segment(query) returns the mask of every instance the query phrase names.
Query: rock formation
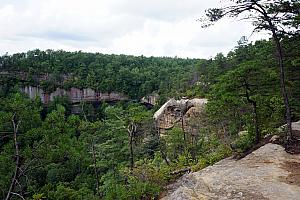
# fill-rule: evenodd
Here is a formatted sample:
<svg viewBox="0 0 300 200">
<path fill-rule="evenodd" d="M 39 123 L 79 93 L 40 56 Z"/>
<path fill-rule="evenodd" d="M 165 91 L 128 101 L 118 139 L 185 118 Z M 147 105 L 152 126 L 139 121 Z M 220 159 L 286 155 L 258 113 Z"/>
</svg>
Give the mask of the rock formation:
<svg viewBox="0 0 300 200">
<path fill-rule="evenodd" d="M 38 87 L 26 86 L 21 88 L 21 91 L 29 95 L 30 98 L 40 97 L 42 102 L 43 103 L 47 104 L 51 101 L 53 101 L 55 97 L 60 97 L 67 96 L 69 99 L 71 103 L 79 103 L 83 101 L 86 102 L 91 102 L 110 101 L 108 102 L 117 101 L 128 100 L 127 96 L 121 93 L 115 92 L 109 92 L 111 93 L 105 92 L 97 92 L 89 88 L 82 89 L 74 88 L 73 87 L 69 90 L 65 90 L 60 88 L 56 88 L 55 92 L 49 93 L 44 92 L 41 88 Z"/>
<path fill-rule="evenodd" d="M 157 104 L 159 99 L 159 95 L 157 94 L 153 94 L 146 96 L 141 99 L 141 103 L 149 104 L 153 106 Z"/>
<path fill-rule="evenodd" d="M 232 158 L 226 158 L 215 164 L 197 172 L 186 174 L 173 184 L 168 186 L 166 195 L 161 199 L 166 200 L 194 200 L 198 199 L 209 200 L 224 200 L 228 199 L 235 200 L 262 200 L 266 199 L 275 200 L 300 200 L 300 154 L 290 154 L 286 152 L 282 146 L 276 144 L 268 143 L 240 160 L 236 160 Z M 293 130 L 300 131 L 300 121 L 292 124 Z"/>
<path fill-rule="evenodd" d="M 161 132 L 162 134 L 165 130 L 173 128 L 176 124 L 180 124 L 186 128 L 188 128 L 187 125 L 189 119 L 201 112 L 203 106 L 207 103 L 207 99 L 200 99 L 196 98 L 192 99 L 188 99 L 184 98 L 180 100 L 176 100 L 172 98 L 168 101 L 154 114 L 154 118 L 156 122 L 157 129 Z"/>
<path fill-rule="evenodd" d="M 269 143 L 240 160 L 236 160 L 229 158 L 223 160 L 215 164 L 197 172 L 184 175 L 175 183 L 169 186 L 169 191 L 166 196 L 161 199 L 166 200 L 194 200 L 198 199 L 209 200 L 226 200 L 224 199 L 238 200 L 242 199 L 249 200 L 261 200 L 265 199 L 276 200 L 300 200 L 300 155 L 293 155 L 286 153 L 283 147 L 279 145 Z"/>
</svg>

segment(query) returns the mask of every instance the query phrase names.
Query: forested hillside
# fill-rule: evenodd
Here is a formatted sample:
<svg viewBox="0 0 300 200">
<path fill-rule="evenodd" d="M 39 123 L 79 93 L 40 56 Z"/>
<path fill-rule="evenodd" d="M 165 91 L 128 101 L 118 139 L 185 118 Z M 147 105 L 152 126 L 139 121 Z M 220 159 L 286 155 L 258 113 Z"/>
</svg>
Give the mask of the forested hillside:
<svg viewBox="0 0 300 200">
<path fill-rule="evenodd" d="M 90 88 L 102 92 L 112 92 L 110 91 L 123 92 L 133 99 L 139 99 L 144 96 L 153 92 L 158 92 L 163 97 L 169 94 L 177 96 L 185 90 L 189 85 L 197 80 L 197 75 L 192 76 L 199 59 L 189 59 L 160 57 L 149 57 L 139 56 L 139 57 L 123 55 L 108 55 L 97 53 L 71 52 L 50 50 L 42 51 L 37 49 L 26 53 L 21 53 L 10 55 L 5 55 L 0 57 L 0 68 L 1 72 L 21 73 L 28 78 L 23 84 L 40 85 L 44 91 L 50 92 L 55 90 L 59 86 L 66 89 L 73 87 L 82 88 Z M 39 82 L 35 81 L 34 77 L 43 77 L 44 80 Z M 6 80 L 2 78 L 1 82 L 6 85 Z"/>
<path fill-rule="evenodd" d="M 79 52 L 74 53 L 61 51 L 44 51 L 36 50 L 25 53 L 1 56 L 1 71 L 29 73 L 28 78 L 38 74 L 50 74 L 50 78 L 40 82 L 33 80 L 21 80 L 16 77 L 1 76 L 0 127 L 0 195 L 4 200 L 9 195 L 15 200 L 21 196 L 26 199 L 147 199 L 157 198 L 164 186 L 187 170 L 199 170 L 235 152 L 242 152 L 248 149 L 267 134 L 279 133 L 276 128 L 284 123 L 284 105 L 280 94 L 279 77 L 273 43 L 269 41 L 258 41 L 253 44 L 241 44 L 226 56 L 219 54 L 213 59 L 207 60 L 124 56 L 95 54 Z M 206 97 L 209 101 L 201 116 L 194 119 L 198 127 L 195 141 L 188 140 L 183 136 L 192 134 L 178 127 L 168 130 L 163 138 L 158 134 L 152 117 L 157 108 L 150 110 L 135 102 L 120 102 L 114 105 L 102 103 L 98 110 L 94 111 L 87 109 L 79 115 L 72 115 L 65 109 L 69 106 L 58 101 L 51 105 L 52 109 L 45 110 L 39 99 L 30 99 L 19 91 L 19 84 L 41 85 L 50 89 L 58 85 L 65 88 L 75 86 L 81 88 L 88 87 L 102 91 L 120 91 L 129 95 L 133 100 L 154 92 L 159 92 L 162 103 L 168 98 L 184 96 L 193 97 Z M 300 79 L 300 38 L 292 37 L 283 40 L 284 54 L 287 76 L 287 87 L 292 109 L 292 116 L 294 121 L 299 119 Z M 58 79 L 63 75 L 69 76 L 65 82 Z M 241 136 L 237 134 L 242 131 L 247 132 Z M 253 111 L 253 101 L 257 107 Z"/>
<path fill-rule="evenodd" d="M 106 1 L 93 0 L 88 2 L 55 0 L 51 1 L 0 1 L 0 36 L 1 52 L 21 52 L 0 55 L 0 199 L 11 200 L 97 200 L 148 200 L 159 199 L 168 193 L 166 188 L 181 177 L 192 177 L 182 184 L 184 190 L 173 188 L 175 192 L 169 199 L 173 199 L 182 191 L 189 191 L 184 195 L 178 195 L 181 199 L 204 197 L 203 190 L 212 198 L 238 199 L 243 197 L 253 199 L 271 197 L 297 198 L 300 192 L 299 181 L 299 160 L 300 144 L 300 0 L 260 0 L 196 1 Z M 267 35 L 270 39 L 251 41 L 242 33 L 251 37 L 258 32 Z M 150 56 L 121 55 L 83 52 L 80 48 L 86 51 L 118 52 L 137 55 L 145 54 Z M 225 20 L 221 27 L 209 28 L 225 18 L 240 20 L 232 26 Z M 175 57 L 154 57 L 150 55 L 180 55 Z M 206 60 L 200 57 L 210 54 L 217 55 Z M 242 20 L 252 24 L 251 35 L 248 24 L 242 25 Z M 72 49 L 75 51 L 55 50 L 50 49 Z M 232 42 L 242 36 L 235 46 Z M 197 58 L 183 58 L 186 54 Z"/>
</svg>

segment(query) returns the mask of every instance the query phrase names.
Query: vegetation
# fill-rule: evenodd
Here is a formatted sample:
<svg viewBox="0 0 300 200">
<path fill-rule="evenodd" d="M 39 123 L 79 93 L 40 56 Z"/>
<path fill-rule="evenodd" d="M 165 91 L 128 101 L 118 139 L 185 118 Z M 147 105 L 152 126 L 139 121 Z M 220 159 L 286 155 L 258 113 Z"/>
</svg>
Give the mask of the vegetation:
<svg viewBox="0 0 300 200">
<path fill-rule="evenodd" d="M 300 48 L 300 38 L 297 30 L 282 33 L 277 28 L 271 39 L 248 44 L 242 41 L 235 49 L 226 56 L 219 54 L 214 58 L 209 60 L 172 58 L 139 57 L 120 55 L 108 55 L 77 52 L 54 51 L 50 50 L 43 51 L 37 50 L 11 55 L 0 56 L 0 199 L 50 199 L 156 199 L 165 186 L 185 172 L 199 170 L 228 156 L 234 151 L 242 152 L 259 142 L 267 134 L 277 133 L 277 128 L 285 123 L 287 115 L 286 99 L 281 97 L 287 96 L 291 121 L 300 120 Z M 189 125 L 193 128 L 192 132 L 177 125 L 162 135 L 158 134 L 152 116 L 157 108 L 149 109 L 135 101 L 156 91 L 160 96 L 160 104 L 171 97 L 205 97 L 209 100 L 201 115 L 192 119 Z M 120 102 L 113 104 L 102 103 L 96 108 L 86 102 L 81 102 L 82 111 L 79 115 L 72 114 L 70 102 L 65 98 L 57 98 L 46 107 L 41 103 L 40 99 L 31 99 L 18 91 L 21 84 L 42 86 L 46 92 L 53 91 L 58 85 L 67 89 L 71 87 L 89 88 L 104 92 L 116 91 L 128 94 L 131 98 L 129 102 Z M 291 12 L 285 26 L 297 27 L 299 23 L 299 15 L 293 7 L 299 5 L 295 0 L 290 8 L 282 1 L 273 1 L 277 3 L 267 8 L 267 16 L 253 14 L 254 19 L 265 21 L 271 12 Z M 239 9 L 237 13 L 232 13 L 232 6 L 226 10 L 210 10 L 209 16 L 213 22 L 231 13 L 235 16 L 245 11 Z M 237 7 L 246 6 L 246 11 L 251 10 L 250 4 L 254 3 L 260 5 L 261 1 L 235 1 Z M 278 25 L 276 20 L 272 27 L 262 23 L 258 28 L 270 30 Z M 280 49 L 273 37 L 279 37 Z M 280 7 L 280 2 L 287 7 Z M 279 50 L 282 55 L 278 57 Z"/>
<path fill-rule="evenodd" d="M 277 127 L 284 123 L 284 104 L 280 94 L 276 61 L 273 55 L 274 47 L 272 41 L 259 41 L 254 44 L 240 45 L 226 57 L 221 54 L 210 60 L 199 60 L 192 74 L 198 76 L 200 81 L 181 91 L 183 95 L 204 96 L 209 97 L 209 102 L 204 113 L 193 122 L 199 127 L 196 140 L 185 139 L 192 133 L 187 132 L 183 133 L 183 129 L 176 127 L 166 133 L 166 137 L 161 137 L 157 134 L 152 117 L 154 110 L 148 110 L 136 103 L 121 103 L 113 105 L 104 104 L 97 110 L 89 109 L 88 104 L 84 104 L 84 113 L 77 115 L 72 115 L 67 100 L 57 99 L 45 110 L 39 99 L 29 99 L 23 94 L 19 94 L 14 81 L 8 81 L 6 87 L 2 87 L 0 104 L 1 136 L 1 152 L 0 156 L 1 176 L 1 196 L 6 199 L 15 198 L 20 195 L 28 199 L 100 199 L 144 199 L 156 197 L 165 185 L 180 175 L 182 169 L 197 170 L 214 163 L 231 154 L 230 144 L 234 142 L 236 149 L 241 152 L 260 140 L 265 134 L 275 132 Z M 299 69 L 298 49 L 294 49 L 284 53 L 286 58 L 288 89 L 290 96 L 293 120 L 299 119 L 299 76 L 293 72 Z M 288 50 L 292 46 L 300 44 L 300 40 L 294 37 L 283 40 L 283 47 Z M 240 131 L 247 131 L 245 135 L 237 136 Z M 189 74 L 182 81 L 191 79 Z M 165 96 L 172 95 L 166 92 Z"/>
<path fill-rule="evenodd" d="M 196 63 L 198 63 L 199 59 L 186 59 L 161 57 L 163 58 L 141 56 L 137 57 L 124 55 L 109 55 L 93 53 L 56 51 L 50 50 L 43 51 L 36 49 L 36 50 L 10 55 L 5 55 L 0 57 L 0 70 L 10 72 L 17 76 L 15 78 L 24 84 L 35 85 L 39 85 L 46 91 L 50 92 L 54 90 L 59 86 L 69 90 L 70 87 L 85 88 L 90 88 L 100 92 L 109 92 L 113 91 L 122 92 L 128 95 L 133 99 L 139 99 L 148 94 L 154 92 L 158 92 L 165 101 L 166 95 L 174 95 L 178 97 L 188 86 L 193 81 L 192 76 Z"/>
<path fill-rule="evenodd" d="M 293 139 L 291 122 L 292 122 L 291 114 L 291 110 L 289 101 L 289 97 L 287 93 L 286 84 L 283 49 L 281 41 L 285 36 L 295 35 L 299 35 L 300 22 L 299 19 L 300 13 L 299 11 L 300 5 L 299 1 L 293 0 L 289 1 L 277 0 L 273 1 L 255 0 L 238 0 L 236 1 L 232 1 L 233 5 L 226 6 L 226 7 L 209 9 L 206 14 L 209 22 L 213 23 L 217 21 L 226 16 L 233 17 L 237 17 L 241 15 L 246 14 L 247 15 L 242 17 L 245 19 L 251 20 L 255 27 L 254 31 L 258 31 L 265 30 L 270 32 L 272 36 L 272 39 L 276 48 L 276 56 L 280 73 L 280 84 L 281 94 L 284 102 L 287 127 L 287 133 L 286 138 L 287 142 L 291 142 Z M 251 100 L 254 107 L 256 107 L 256 102 L 248 98 L 249 103 Z M 203 26 L 207 26 L 211 24 L 206 24 Z M 254 113 L 256 109 L 254 108 Z"/>
</svg>

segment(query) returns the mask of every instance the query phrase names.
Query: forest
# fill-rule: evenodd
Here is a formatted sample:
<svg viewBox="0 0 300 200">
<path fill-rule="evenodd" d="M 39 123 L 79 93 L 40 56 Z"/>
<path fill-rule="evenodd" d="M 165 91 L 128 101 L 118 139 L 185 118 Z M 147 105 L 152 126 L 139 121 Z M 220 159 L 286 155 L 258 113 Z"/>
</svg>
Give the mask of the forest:
<svg viewBox="0 0 300 200">
<path fill-rule="evenodd" d="M 197 64 L 199 64 L 200 59 L 189 59 L 160 57 L 148 57 L 141 56 L 137 57 L 122 55 L 107 55 L 98 53 L 68 52 L 62 50 L 58 51 L 49 50 L 43 51 L 37 49 L 26 53 L 21 53 L 1 56 L 0 61 L 1 65 L 0 67 L 1 71 L 16 72 L 21 72 L 26 73 L 26 79 L 24 84 L 39 85 L 46 91 L 50 92 L 59 86 L 66 89 L 71 87 L 84 88 L 90 88 L 99 91 L 107 92 L 114 91 L 126 93 L 133 99 L 139 99 L 144 96 L 150 94 L 154 91 L 159 91 L 161 96 L 169 94 L 178 95 L 187 88 L 188 84 L 197 81 L 192 78 L 192 74 Z M 36 83 L 34 77 L 39 76 L 46 76 L 50 76 L 47 79 Z M 4 85 L 7 81 L 3 78 L 2 81 Z M 177 80 L 184 80 L 182 82 Z"/>
<path fill-rule="evenodd" d="M 285 74 L 285 88 L 289 101 L 290 121 L 300 121 L 300 36 L 297 28 L 293 35 L 277 32 L 268 40 L 261 40 L 254 42 L 240 41 L 234 49 L 226 55 L 220 53 L 210 59 L 200 59 L 119 55 L 110 55 L 98 53 L 72 52 L 60 50 L 41 50 L 37 49 L 22 53 L 7 54 L 0 56 L 0 198 L 7 199 L 61 200 L 92 199 L 157 199 L 168 184 L 175 180 L 186 171 L 197 171 L 215 163 L 231 155 L 240 155 L 260 142 L 265 136 L 276 134 L 281 135 L 283 146 L 290 142 L 286 132 L 277 128 L 287 123 L 286 107 L 281 88 L 281 72 L 278 63 L 278 47 L 273 37 L 280 37 L 281 56 Z M 154 112 L 170 98 L 207 98 L 208 102 L 199 116 L 192 120 L 198 125 L 196 141 L 190 141 L 183 136 L 192 134 L 178 126 L 166 131 L 164 138 L 158 133 L 153 116 Z M 90 88 L 100 92 L 121 92 L 129 96 L 129 100 L 111 103 L 103 102 L 96 108 L 87 102 L 84 111 L 79 114 L 72 114 L 69 110 L 70 103 L 64 98 L 57 98 L 48 105 L 44 105 L 39 98 L 31 99 L 19 90 L 21 85 L 40 86 L 46 92 L 54 91 L 58 87 L 68 89 L 72 87 L 81 88 Z M 155 93 L 159 95 L 159 102 L 152 108 L 148 108 L 139 102 L 141 98 Z M 226 15 L 215 9 L 207 14 L 214 23 Z M 299 25 L 299 11 L 297 17 L 291 19 L 294 26 Z M 11 76 L 11 74 L 25 74 L 25 76 Z M 35 77 L 47 77 L 42 80 Z M 247 134 L 239 135 L 243 130 Z M 265 29 L 271 27 L 258 27 Z"/>
</svg>

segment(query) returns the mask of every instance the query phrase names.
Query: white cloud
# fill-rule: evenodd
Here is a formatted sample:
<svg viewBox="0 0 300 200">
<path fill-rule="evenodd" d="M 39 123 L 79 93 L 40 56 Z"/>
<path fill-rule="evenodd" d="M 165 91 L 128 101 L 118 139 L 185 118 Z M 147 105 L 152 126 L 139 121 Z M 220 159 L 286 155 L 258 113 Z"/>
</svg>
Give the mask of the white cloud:
<svg viewBox="0 0 300 200">
<path fill-rule="evenodd" d="M 48 49 L 80 50 L 106 53 L 143 55 L 191 57 L 207 57 L 212 56 L 219 52 L 227 52 L 235 46 L 238 39 L 243 35 L 250 36 L 252 28 L 249 24 L 224 20 L 212 27 L 203 30 L 200 23 L 195 20 L 204 14 L 204 10 L 210 7 L 218 6 L 218 0 L 205 1 L 193 0 L 115 0 L 13 0 L 1 0 L 0 7 L 0 30 L 0 54 L 7 52 L 11 53 L 30 50 L 35 48 Z"/>
</svg>

